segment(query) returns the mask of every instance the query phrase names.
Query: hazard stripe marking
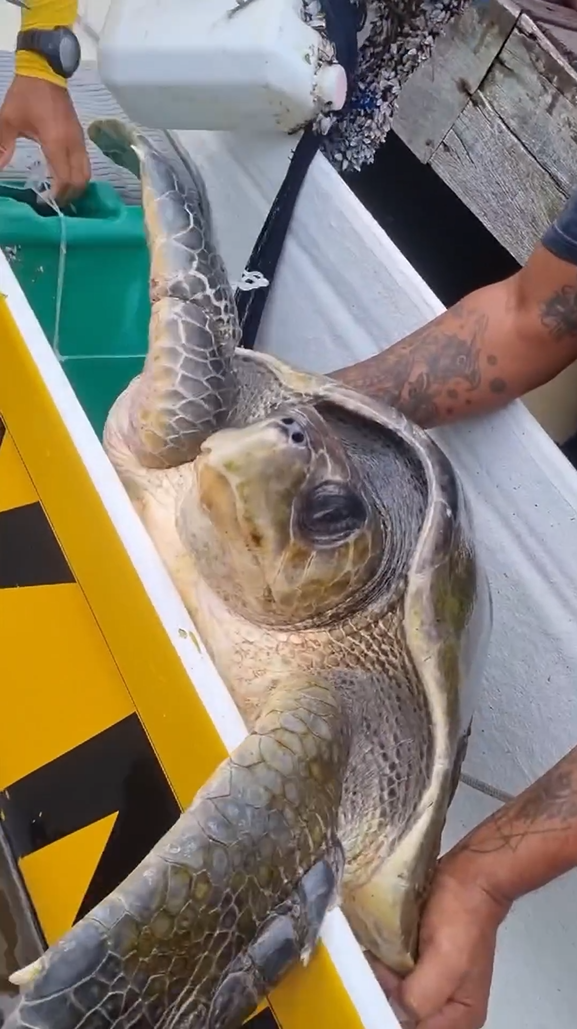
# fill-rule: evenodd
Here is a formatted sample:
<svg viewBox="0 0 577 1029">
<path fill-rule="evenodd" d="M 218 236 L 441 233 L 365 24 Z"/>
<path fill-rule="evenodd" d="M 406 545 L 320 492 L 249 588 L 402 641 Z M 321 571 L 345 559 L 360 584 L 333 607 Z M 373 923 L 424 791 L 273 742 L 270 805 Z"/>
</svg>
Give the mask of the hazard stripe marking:
<svg viewBox="0 0 577 1029">
<path fill-rule="evenodd" d="M 0 512 L 0 589 L 69 583 L 75 579 L 39 501 L 12 506 Z M 7 447 L 9 438 L 2 420 L 0 418 L 0 448 L 5 440 Z"/>
<path fill-rule="evenodd" d="M 83 829 L 21 859 L 19 863 L 21 873 L 25 880 L 29 894 L 34 898 L 36 916 L 41 925 L 48 945 L 55 943 L 70 930 L 102 854 L 108 842 L 118 814 L 113 814 Z"/>
<path fill-rule="evenodd" d="M 33 887 L 33 876 L 39 874 L 43 880 L 49 872 L 54 876 L 52 846 L 90 827 L 94 828 L 116 815 L 100 857 L 95 853 L 96 868 L 72 921 L 76 922 L 111 892 L 136 866 L 179 817 L 180 809 L 137 715 L 133 714 L 17 781 L 0 793 L 0 816 L 4 832 L 12 852 L 17 858 L 29 887 Z M 60 916 L 57 930 L 52 924 L 59 913 L 51 911 L 42 920 L 49 944 L 54 942 L 68 929 Z M 271 1009 L 260 1012 L 246 1023 L 252 1029 L 280 1029 Z M 26 873 L 27 863 L 41 857 L 44 851 L 46 866 Z"/>
<path fill-rule="evenodd" d="M 253 1018 L 250 1019 L 244 1024 L 250 1027 L 250 1029 L 279 1029 L 279 1025 L 275 1019 L 270 1008 L 261 1012 Z"/>
<path fill-rule="evenodd" d="M 116 665 L 82 592 L 76 583 L 27 589 L 0 590 L 0 684 L 2 739 L 0 749 L 0 791 L 112 726 L 135 711 Z"/>
<path fill-rule="evenodd" d="M 8 431 L 4 432 L 3 427 L 0 433 L 0 511 L 6 511 L 12 508 L 26 505 L 35 502 L 40 499 L 15 445 Z"/>
<path fill-rule="evenodd" d="M 32 919 L 40 913 L 40 930 L 49 946 L 107 895 L 135 867 L 179 817 L 180 809 L 136 712 L 0 790 L 1 833 L 18 861 L 19 871 L 39 906 Z M 0 417 L 0 445 L 11 490 L 1 496 L 0 525 L 0 589 L 70 584 L 76 581 L 35 492 L 9 434 Z M 251 1029 L 280 1029 L 269 1007 L 247 1021 Z M 61 874 L 66 883 L 63 902 L 58 887 Z M 54 883 L 50 891 L 44 889 L 48 878 Z M 71 877 L 79 883 L 71 890 Z"/>
<path fill-rule="evenodd" d="M 0 513 L 0 589 L 28 587 L 71 583 L 75 581 L 73 574 L 62 552 L 40 503 L 36 502 L 22 507 L 13 508 Z"/>
<path fill-rule="evenodd" d="M 113 890 L 128 875 L 179 817 L 180 809 L 138 717 L 133 714 L 16 782 L 0 794 L 0 809 L 3 826 L 16 857 L 21 859 L 118 811 L 118 816 L 74 920 L 82 917 Z"/>
</svg>

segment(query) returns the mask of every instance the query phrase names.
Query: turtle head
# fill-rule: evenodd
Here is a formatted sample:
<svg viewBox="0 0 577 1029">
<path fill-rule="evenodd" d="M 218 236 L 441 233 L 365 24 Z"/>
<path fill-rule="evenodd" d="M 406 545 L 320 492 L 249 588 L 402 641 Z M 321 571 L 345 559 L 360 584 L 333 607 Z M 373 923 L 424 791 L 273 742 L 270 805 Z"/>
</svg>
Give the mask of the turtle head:
<svg viewBox="0 0 577 1029">
<path fill-rule="evenodd" d="M 178 530 L 187 548 L 193 553 L 202 576 L 228 606 L 252 620 L 271 625 L 291 625 L 351 608 L 358 594 L 372 581 L 382 564 L 383 530 L 379 511 L 357 477 L 337 435 L 313 407 L 304 405 L 281 408 L 265 419 L 243 428 L 222 430 L 208 439 L 196 461 L 194 486 L 181 505 Z"/>
</svg>

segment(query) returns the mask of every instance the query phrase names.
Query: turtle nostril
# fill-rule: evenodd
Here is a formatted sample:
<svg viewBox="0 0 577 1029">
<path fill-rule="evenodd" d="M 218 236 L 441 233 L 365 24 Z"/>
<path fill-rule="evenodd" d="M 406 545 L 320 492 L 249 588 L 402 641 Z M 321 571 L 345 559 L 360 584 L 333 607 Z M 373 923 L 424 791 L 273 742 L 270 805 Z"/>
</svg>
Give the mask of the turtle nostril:
<svg viewBox="0 0 577 1029">
<path fill-rule="evenodd" d="M 295 418 L 287 415 L 280 418 L 279 421 L 290 442 L 299 445 L 301 445 L 306 442 L 306 436 L 304 431 Z"/>
</svg>

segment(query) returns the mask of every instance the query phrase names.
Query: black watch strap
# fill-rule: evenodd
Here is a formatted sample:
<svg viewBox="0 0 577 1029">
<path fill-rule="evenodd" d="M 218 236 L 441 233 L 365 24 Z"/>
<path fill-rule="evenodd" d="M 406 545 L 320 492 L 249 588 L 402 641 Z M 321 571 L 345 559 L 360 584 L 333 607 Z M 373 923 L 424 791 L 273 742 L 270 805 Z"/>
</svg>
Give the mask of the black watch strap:
<svg viewBox="0 0 577 1029">
<path fill-rule="evenodd" d="M 79 41 L 70 28 L 63 26 L 58 26 L 53 29 L 32 29 L 22 30 L 18 33 L 16 47 L 17 51 L 29 51 L 35 53 L 44 58 L 54 73 L 66 79 L 70 78 L 76 71 L 80 63 L 81 54 Z"/>
</svg>

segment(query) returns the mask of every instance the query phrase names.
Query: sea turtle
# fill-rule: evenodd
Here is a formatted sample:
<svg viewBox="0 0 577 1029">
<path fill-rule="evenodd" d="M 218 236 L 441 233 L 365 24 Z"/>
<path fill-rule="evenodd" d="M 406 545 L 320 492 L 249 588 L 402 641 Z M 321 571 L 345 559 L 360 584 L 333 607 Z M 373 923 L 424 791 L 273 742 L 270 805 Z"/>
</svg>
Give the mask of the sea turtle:
<svg viewBox="0 0 577 1029">
<path fill-rule="evenodd" d="M 237 1028 L 292 963 L 311 954 L 327 909 L 340 902 L 360 943 L 401 973 L 414 961 L 420 910 L 434 866 L 471 719 L 471 689 L 483 660 L 490 626 L 490 600 L 485 576 L 478 564 L 468 507 L 451 464 L 430 437 L 395 411 L 324 377 L 299 372 L 268 355 L 241 349 L 233 292 L 213 241 L 208 203 L 201 176 L 183 150 L 161 151 L 144 134 L 117 121 L 97 121 L 88 130 L 93 141 L 117 162 L 132 167 L 138 158 L 151 262 L 150 346 L 143 371 L 116 401 L 105 424 L 105 448 L 251 732 L 214 774 L 177 823 L 121 886 L 16 979 L 25 988 L 12 1024 L 42 1029 L 76 1029 L 81 1026 Z"/>
</svg>

